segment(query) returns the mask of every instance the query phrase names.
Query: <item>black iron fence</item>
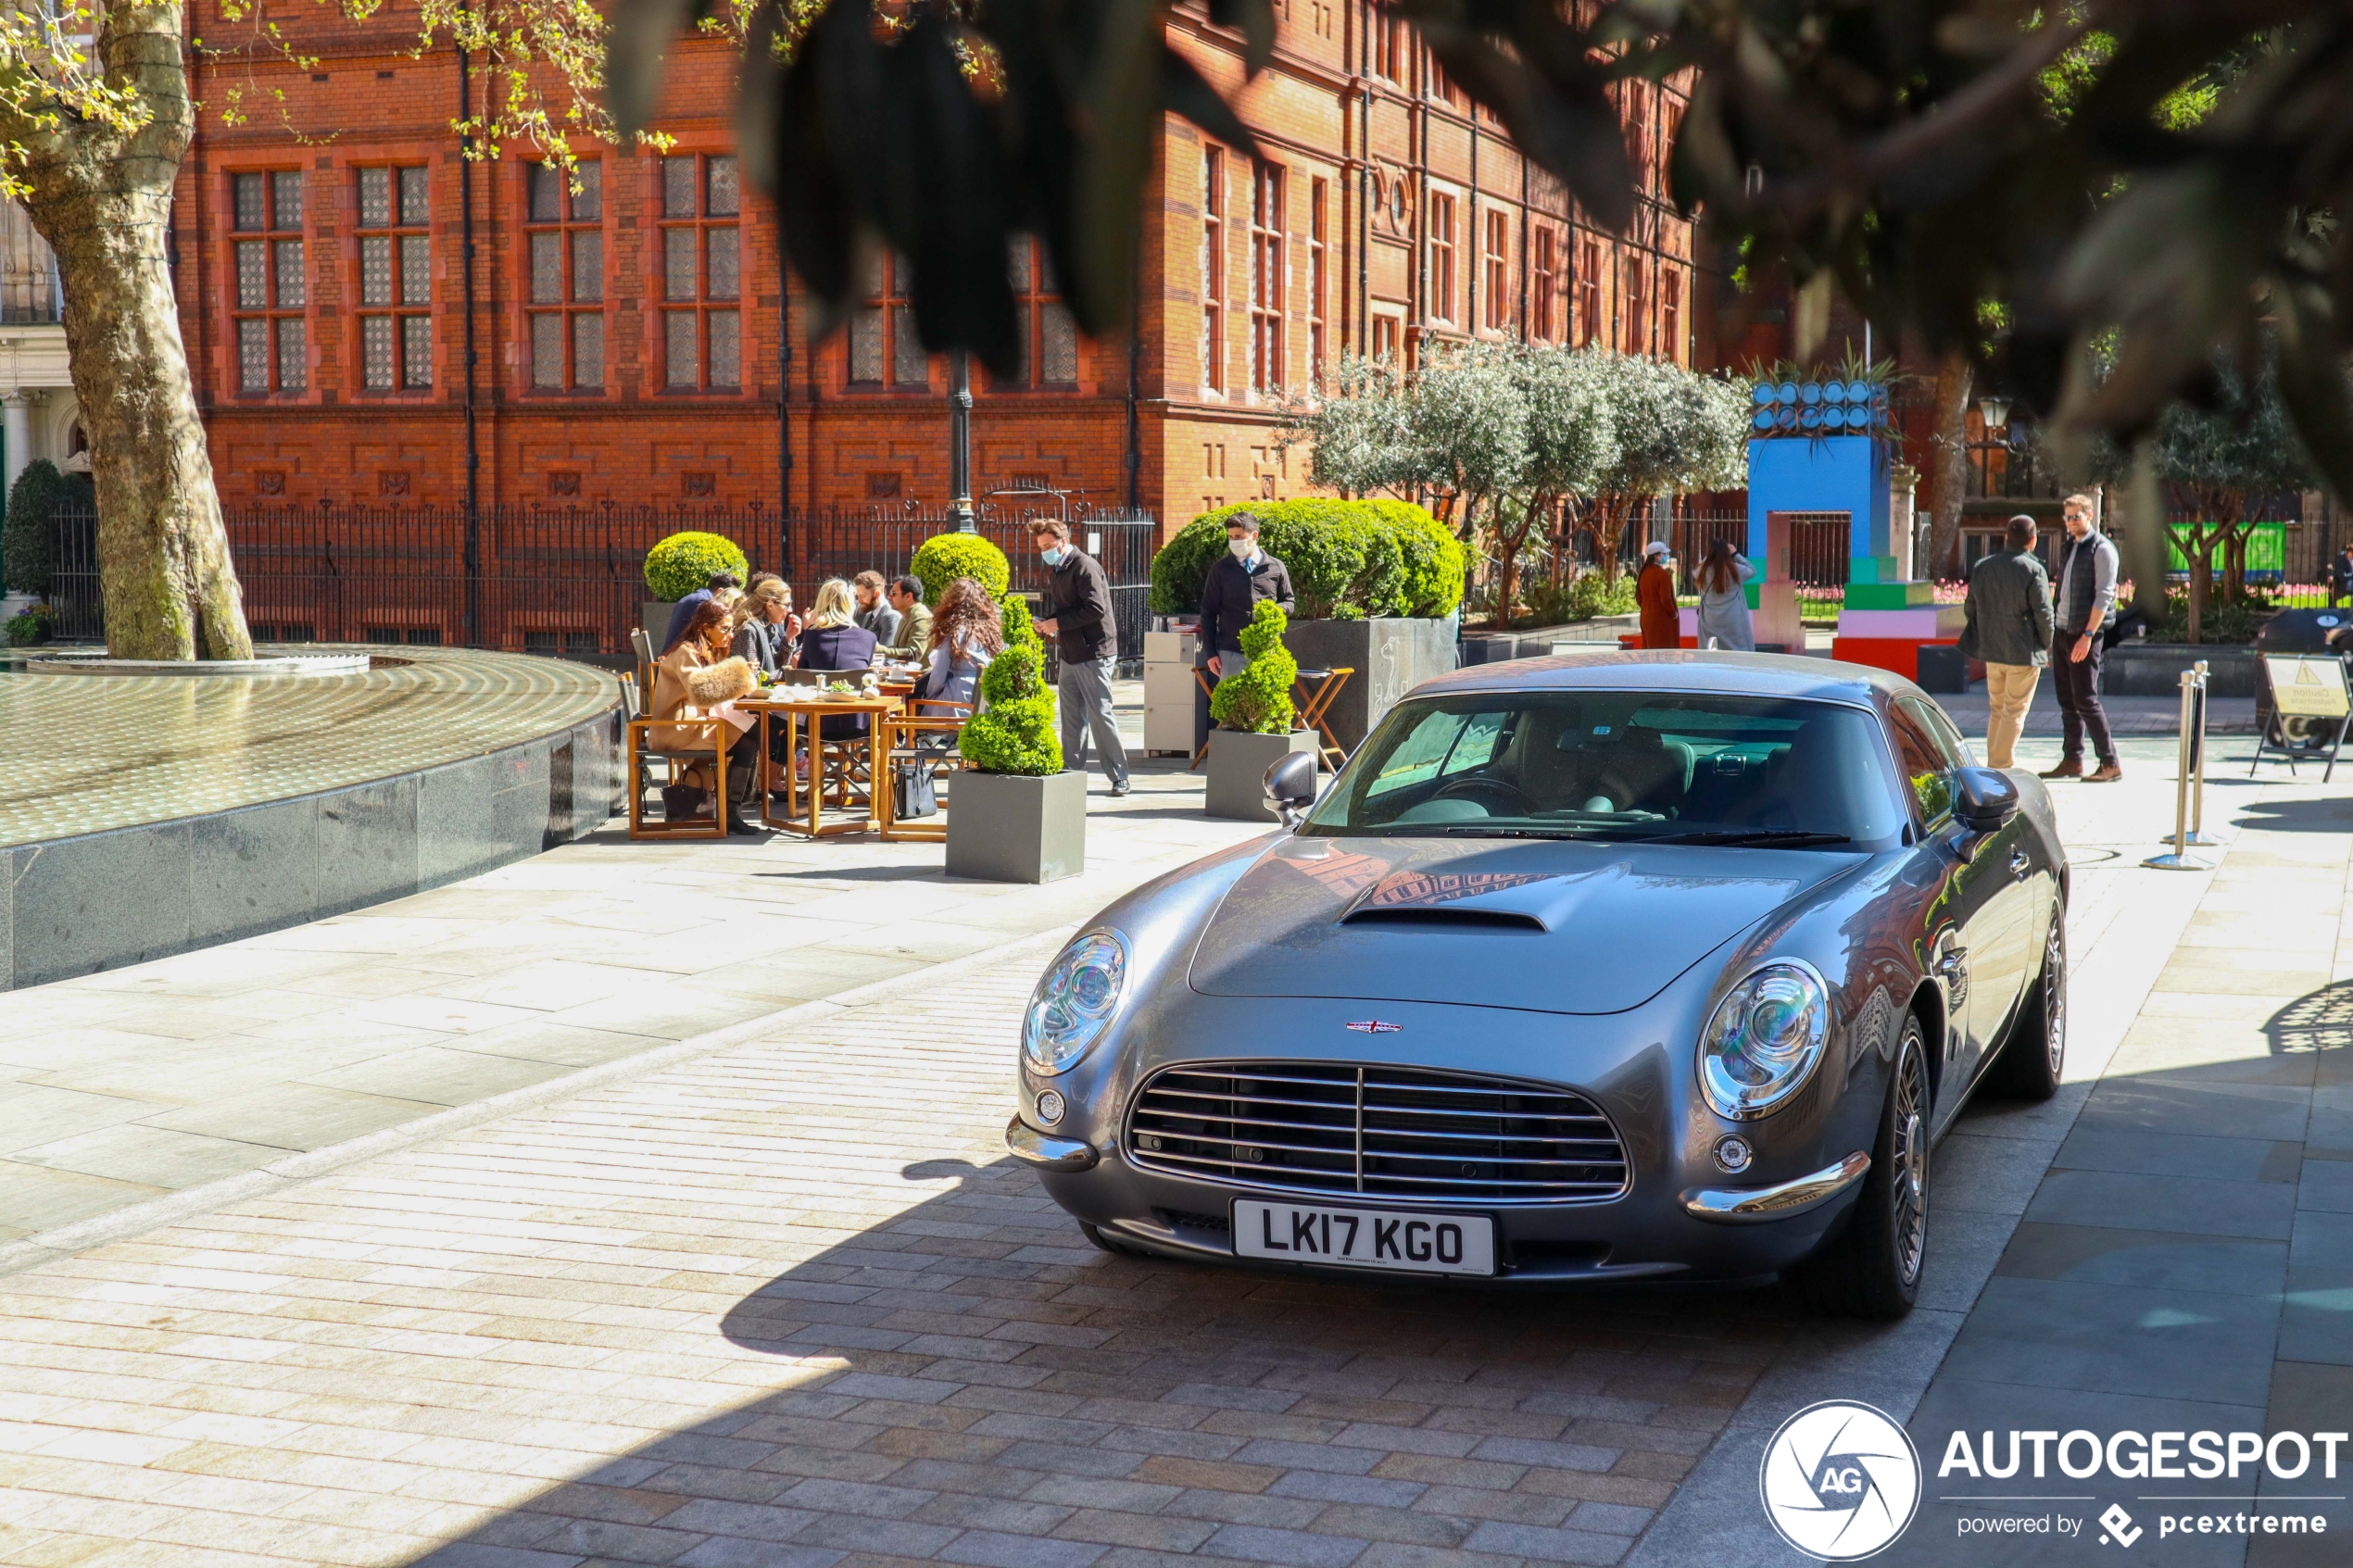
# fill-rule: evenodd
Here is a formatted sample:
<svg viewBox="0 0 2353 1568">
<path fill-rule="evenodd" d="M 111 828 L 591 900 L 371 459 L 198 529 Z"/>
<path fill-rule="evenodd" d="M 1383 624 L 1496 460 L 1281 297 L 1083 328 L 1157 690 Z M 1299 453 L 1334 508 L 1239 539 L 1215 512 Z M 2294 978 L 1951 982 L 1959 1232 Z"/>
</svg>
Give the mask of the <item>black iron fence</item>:
<svg viewBox="0 0 2353 1568">
<path fill-rule="evenodd" d="M 869 571 L 900 575 L 922 541 L 954 527 L 945 514 L 847 509 L 781 513 L 773 508 L 672 506 L 495 507 L 478 509 L 471 528 L 463 507 L 442 505 L 246 506 L 230 509 L 224 518 L 249 623 L 258 641 L 448 645 L 604 659 L 624 657 L 649 595 L 642 577 L 646 551 L 661 537 L 687 528 L 722 533 L 744 547 L 753 568 L 783 574 L 804 605 L 823 579 Z M 1074 516 L 1074 539 L 1101 562 L 1112 583 L 1123 659 L 1140 661 L 1157 524 L 1148 515 L 1119 513 Z M 103 639 L 94 517 L 85 510 L 58 513 L 49 602 L 57 614 L 57 635 L 69 640 Z M 1047 571 L 1032 546 L 1027 516 L 981 512 L 977 531 L 1007 553 L 1015 589 L 1041 592 Z"/>
</svg>

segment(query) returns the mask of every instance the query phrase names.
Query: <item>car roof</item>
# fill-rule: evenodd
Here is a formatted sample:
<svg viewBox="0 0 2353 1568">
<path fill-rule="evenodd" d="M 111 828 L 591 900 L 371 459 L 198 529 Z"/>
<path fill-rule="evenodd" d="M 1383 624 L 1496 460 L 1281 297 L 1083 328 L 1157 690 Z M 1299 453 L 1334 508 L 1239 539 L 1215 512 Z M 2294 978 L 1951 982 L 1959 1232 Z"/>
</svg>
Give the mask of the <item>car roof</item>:
<svg viewBox="0 0 2353 1568">
<path fill-rule="evenodd" d="M 1406 696 L 1433 696 L 1502 691 L 1596 690 L 1704 692 L 1873 704 L 1919 691 L 1915 684 L 1886 671 L 1869 666 L 1811 657 L 1705 650 L 1619 650 L 1607 648 L 1471 666 L 1419 683 Z"/>
</svg>

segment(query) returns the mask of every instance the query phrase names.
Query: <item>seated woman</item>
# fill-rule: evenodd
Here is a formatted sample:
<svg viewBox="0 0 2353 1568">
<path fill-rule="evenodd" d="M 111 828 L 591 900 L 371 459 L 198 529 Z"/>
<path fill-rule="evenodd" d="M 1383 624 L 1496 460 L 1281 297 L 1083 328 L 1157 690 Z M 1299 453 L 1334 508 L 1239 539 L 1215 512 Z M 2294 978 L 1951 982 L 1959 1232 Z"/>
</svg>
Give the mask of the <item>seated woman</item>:
<svg viewBox="0 0 2353 1568">
<path fill-rule="evenodd" d="M 925 651 L 929 667 L 915 695 L 919 702 L 976 705 L 978 677 L 1002 647 L 1000 608 L 975 579 L 959 578 L 949 583 L 934 614 Z"/>
<path fill-rule="evenodd" d="M 774 574 L 759 573 L 734 611 L 731 650 L 734 657 L 742 658 L 760 674 L 772 677 L 787 666 L 793 641 L 802 630 L 798 618 L 792 614 L 790 588 Z"/>
<path fill-rule="evenodd" d="M 878 644 L 874 633 L 854 623 L 855 608 L 849 585 L 839 579 L 829 579 L 819 587 L 794 647 L 790 665 L 800 670 L 863 672 L 871 665 Z M 821 736 L 829 741 L 851 739 L 865 734 L 869 724 L 863 713 L 827 716 L 822 721 Z"/>
<path fill-rule="evenodd" d="M 657 660 L 649 717 L 665 721 L 717 720 L 733 734 L 727 748 L 728 833 L 749 835 L 761 831 L 750 819 L 761 772 L 756 719 L 736 709 L 733 700 L 757 688 L 750 664 L 728 655 L 730 613 L 715 597 L 699 604 L 679 637 Z M 709 763 L 694 763 L 686 769 L 680 783 L 663 789 L 665 817 L 677 822 L 703 813 L 713 783 Z M 656 735 L 680 750 L 704 744 L 709 732 L 700 723 L 688 727 L 682 722 L 677 730 Z"/>
</svg>

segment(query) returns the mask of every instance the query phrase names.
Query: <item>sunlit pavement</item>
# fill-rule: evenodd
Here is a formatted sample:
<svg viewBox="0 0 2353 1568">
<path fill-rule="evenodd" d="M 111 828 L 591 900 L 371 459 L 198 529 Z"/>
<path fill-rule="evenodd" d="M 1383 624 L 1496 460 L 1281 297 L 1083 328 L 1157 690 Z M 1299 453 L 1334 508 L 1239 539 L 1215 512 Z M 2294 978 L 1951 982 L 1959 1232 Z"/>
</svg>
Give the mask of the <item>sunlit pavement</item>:
<svg viewBox="0 0 2353 1568">
<path fill-rule="evenodd" d="M 2170 743 L 2128 741 L 2123 784 L 2057 788 L 2074 868 L 2071 1084 L 2049 1107 L 1982 1106 L 1940 1150 L 1924 1306 L 1892 1329 L 1812 1320 L 1781 1291 L 1524 1299 L 1414 1287 L 1354 1288 L 1096 1254 L 1000 1154 L 1014 1022 L 1059 928 L 796 1012 L 720 1049 L 612 1067 L 593 1087 L 30 1266 L 0 1282 L 0 1554 L 6 1563 L 856 1563 L 1151 1564 L 1182 1556 L 1315 1564 L 1791 1562 L 1758 1513 L 1755 1459 L 1766 1433 L 1814 1399 L 1867 1399 L 1921 1427 L 1994 1384 L 2084 1405 L 2070 1424 L 2102 1425 L 2120 1378 L 2167 1397 L 2264 1410 L 2279 1355 L 2341 1409 L 2334 1319 L 2280 1302 L 2353 1255 L 2332 1223 L 2329 1150 L 2353 1151 L 2326 1064 L 2353 784 L 2243 782 L 2246 741 L 2221 746 L 2208 801 L 2220 873 L 2142 871 L 2172 813 Z M 2177 1255 L 2184 1234 L 2198 1247 L 2265 1250 L 2274 1284 L 2218 1289 L 2212 1264 Z M 2119 1179 L 2152 1223 L 2120 1225 L 2099 1187 Z M 2120 1141 L 2146 1146 L 2168 1170 L 2120 1166 Z M 2261 1100 L 2259 1126 L 2215 1122 Z M 1932 1545 L 1926 1513 L 1901 1550 Z M 2200 1393 L 2165 1380 L 2235 1379 Z"/>
</svg>

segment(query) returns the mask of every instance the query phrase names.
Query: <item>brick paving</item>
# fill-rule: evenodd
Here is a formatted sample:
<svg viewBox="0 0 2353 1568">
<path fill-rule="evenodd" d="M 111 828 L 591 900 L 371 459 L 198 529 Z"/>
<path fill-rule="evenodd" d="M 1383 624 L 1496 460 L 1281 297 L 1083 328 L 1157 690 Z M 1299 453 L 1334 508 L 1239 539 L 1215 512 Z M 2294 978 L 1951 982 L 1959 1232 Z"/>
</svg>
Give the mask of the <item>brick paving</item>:
<svg viewBox="0 0 2353 1568">
<path fill-rule="evenodd" d="M 1136 1565 L 1184 1555 L 1308 1565 L 1617 1562 L 1739 1402 L 1781 1339 L 1719 1298 L 1587 1301 L 1336 1286 L 1114 1258 L 1094 1251 L 1000 1149 L 1015 1021 L 1048 944 L 1026 943 L 901 1002 L 842 1010 L 793 1038 L 738 1047 L 0 1281 L 0 1562 L 25 1564 L 433 1563 L 438 1568 L 552 1568 L 568 1563 Z"/>
</svg>

